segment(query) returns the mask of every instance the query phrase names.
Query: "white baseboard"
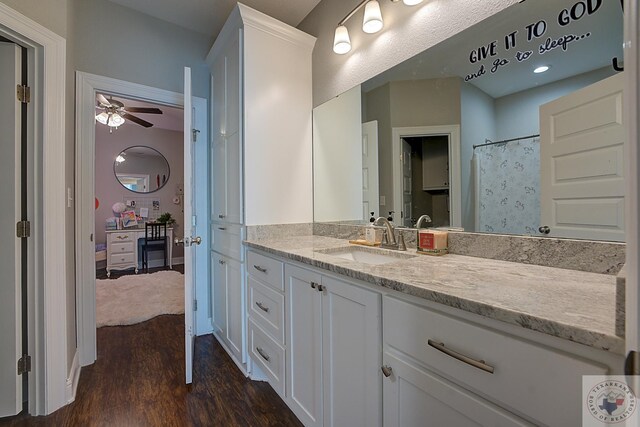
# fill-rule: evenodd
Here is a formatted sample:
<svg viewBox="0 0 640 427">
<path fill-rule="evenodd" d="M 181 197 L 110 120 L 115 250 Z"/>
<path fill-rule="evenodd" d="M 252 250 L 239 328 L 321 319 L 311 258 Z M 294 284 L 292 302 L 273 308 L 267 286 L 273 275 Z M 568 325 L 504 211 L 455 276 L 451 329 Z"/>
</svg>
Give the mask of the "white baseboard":
<svg viewBox="0 0 640 427">
<path fill-rule="evenodd" d="M 76 349 L 72 363 L 71 369 L 68 377 L 66 381 L 66 400 L 67 404 L 71 403 L 75 400 L 78 383 L 80 375 L 81 367 L 79 361 L 79 354 Z"/>
</svg>

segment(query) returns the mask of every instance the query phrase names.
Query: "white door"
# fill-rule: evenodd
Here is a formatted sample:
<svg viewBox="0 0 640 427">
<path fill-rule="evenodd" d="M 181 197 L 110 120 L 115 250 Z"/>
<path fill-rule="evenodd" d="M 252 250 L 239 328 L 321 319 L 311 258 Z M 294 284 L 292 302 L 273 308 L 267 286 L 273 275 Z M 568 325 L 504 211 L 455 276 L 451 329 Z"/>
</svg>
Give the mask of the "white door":
<svg viewBox="0 0 640 427">
<path fill-rule="evenodd" d="M 0 270 L 2 274 L 0 287 L 0 417 L 15 415 L 22 410 L 22 378 L 17 373 L 16 365 L 22 353 L 22 345 L 21 250 L 21 239 L 16 237 L 16 224 L 21 218 L 21 182 L 20 178 L 21 152 L 20 112 L 21 106 L 16 97 L 16 87 L 21 81 L 21 52 L 17 45 L 10 43 L 0 43 L 0 183 L 0 200 L 7 202 L 7 208 L 0 210 L 0 231 L 5 238 L 4 244 L 0 246 Z"/>
<path fill-rule="evenodd" d="M 624 241 L 625 180 L 624 161 L 625 130 L 623 122 L 623 95 L 624 77 L 621 73 L 543 105 L 540 108 L 541 226 L 550 228 L 549 236 L 557 237 L 580 238 L 595 240 Z"/>
<path fill-rule="evenodd" d="M 397 223 L 401 224 L 406 227 L 413 227 L 412 208 L 412 180 L 411 157 L 411 146 L 404 138 L 402 141 L 402 191 L 402 213 L 397 213 L 394 217 Z"/>
<path fill-rule="evenodd" d="M 202 133 L 202 124 L 196 122 L 196 118 L 202 117 L 203 112 L 196 111 L 192 97 L 191 82 L 191 69 L 185 66 L 184 75 L 184 213 L 184 267 L 185 289 L 185 375 L 187 384 L 192 383 L 193 351 L 194 347 L 195 327 L 194 299 L 196 294 L 196 256 L 195 252 L 201 242 L 201 238 L 197 236 L 196 197 L 194 173 L 196 173 L 194 152 L 196 144 Z"/>
<path fill-rule="evenodd" d="M 372 121 L 362 124 L 362 153 L 363 195 L 363 219 L 369 218 L 372 211 L 375 217 L 381 216 L 379 208 L 378 148 L 378 121 Z"/>
<path fill-rule="evenodd" d="M 374 427 L 382 425 L 382 387 L 380 370 L 382 341 L 381 322 L 381 298 L 380 294 L 328 277 L 322 277 L 322 304 L 323 332 L 322 349 L 323 353 L 324 425 L 332 427 L 348 426 L 353 427 Z"/>
</svg>

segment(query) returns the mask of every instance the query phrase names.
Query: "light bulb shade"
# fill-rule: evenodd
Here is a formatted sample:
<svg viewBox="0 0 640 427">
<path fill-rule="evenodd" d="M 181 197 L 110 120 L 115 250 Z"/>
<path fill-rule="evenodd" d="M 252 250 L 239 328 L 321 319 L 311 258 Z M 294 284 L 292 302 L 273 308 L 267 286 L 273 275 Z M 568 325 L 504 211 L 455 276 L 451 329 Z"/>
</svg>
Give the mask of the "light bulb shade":
<svg viewBox="0 0 640 427">
<path fill-rule="evenodd" d="M 102 112 L 95 117 L 98 122 L 104 125 L 106 125 L 108 121 L 109 117 L 109 116 L 106 112 Z"/>
<path fill-rule="evenodd" d="M 379 4 L 377 0 L 371 0 L 366 4 L 365 8 L 363 24 L 363 31 L 370 34 L 375 33 L 379 31 L 383 28 L 383 21 Z"/>
<path fill-rule="evenodd" d="M 123 124 L 125 121 L 119 114 L 115 113 L 111 115 L 108 125 L 112 127 L 117 127 Z"/>
<path fill-rule="evenodd" d="M 122 155 L 118 155 L 115 160 L 117 161 L 115 162 L 121 163 L 125 161 L 126 160 Z"/>
<path fill-rule="evenodd" d="M 338 26 L 335 31 L 334 42 L 333 49 L 335 53 L 340 54 L 344 54 L 348 53 L 351 49 L 351 44 L 349 34 L 347 28 L 344 26 Z"/>
<path fill-rule="evenodd" d="M 403 0 L 403 3 L 406 5 L 411 6 L 416 5 L 422 3 L 423 0 Z"/>
</svg>

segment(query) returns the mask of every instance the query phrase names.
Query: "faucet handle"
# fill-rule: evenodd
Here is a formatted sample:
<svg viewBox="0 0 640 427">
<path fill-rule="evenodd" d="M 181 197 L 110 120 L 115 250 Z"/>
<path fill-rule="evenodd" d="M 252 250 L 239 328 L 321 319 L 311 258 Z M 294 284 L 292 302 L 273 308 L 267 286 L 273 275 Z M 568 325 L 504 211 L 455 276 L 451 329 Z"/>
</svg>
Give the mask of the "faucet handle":
<svg viewBox="0 0 640 427">
<path fill-rule="evenodd" d="M 382 240 L 381 244 L 384 245 L 388 244 L 389 243 L 388 240 L 387 230 L 385 228 L 383 231 Z"/>
<path fill-rule="evenodd" d="M 406 251 L 407 249 L 405 242 L 404 236 L 401 230 L 398 230 L 398 250 L 401 251 Z"/>
</svg>

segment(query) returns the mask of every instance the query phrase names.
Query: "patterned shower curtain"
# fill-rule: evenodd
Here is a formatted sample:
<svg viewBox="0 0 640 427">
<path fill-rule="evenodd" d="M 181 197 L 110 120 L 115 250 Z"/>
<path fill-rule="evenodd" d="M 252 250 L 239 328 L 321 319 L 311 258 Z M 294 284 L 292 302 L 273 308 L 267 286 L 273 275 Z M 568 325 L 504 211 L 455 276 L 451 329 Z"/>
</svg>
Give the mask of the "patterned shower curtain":
<svg viewBox="0 0 640 427">
<path fill-rule="evenodd" d="M 472 164 L 475 189 L 475 231 L 508 234 L 537 234 L 540 221 L 540 160 L 539 137 L 506 143 L 475 148 Z"/>
</svg>

